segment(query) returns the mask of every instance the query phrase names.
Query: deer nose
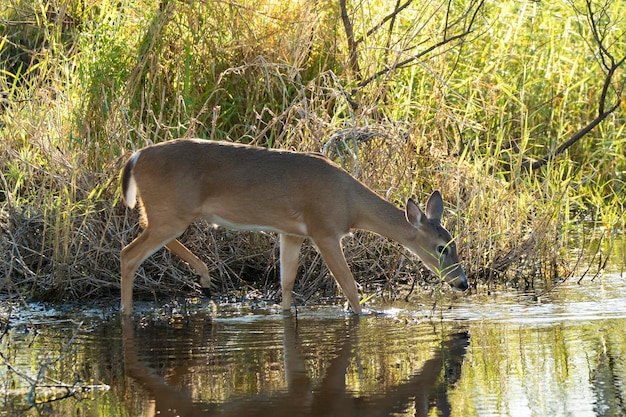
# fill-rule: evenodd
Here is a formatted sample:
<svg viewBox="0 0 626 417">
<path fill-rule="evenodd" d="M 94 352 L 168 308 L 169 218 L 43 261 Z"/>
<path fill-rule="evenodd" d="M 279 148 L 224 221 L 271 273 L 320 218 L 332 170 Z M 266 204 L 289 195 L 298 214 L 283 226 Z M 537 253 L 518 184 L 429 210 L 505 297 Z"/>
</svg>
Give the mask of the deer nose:
<svg viewBox="0 0 626 417">
<path fill-rule="evenodd" d="M 467 278 L 463 272 L 461 270 L 461 273 L 456 277 L 450 281 L 449 282 L 452 287 L 458 290 L 462 291 L 466 291 L 469 287 Z"/>
</svg>

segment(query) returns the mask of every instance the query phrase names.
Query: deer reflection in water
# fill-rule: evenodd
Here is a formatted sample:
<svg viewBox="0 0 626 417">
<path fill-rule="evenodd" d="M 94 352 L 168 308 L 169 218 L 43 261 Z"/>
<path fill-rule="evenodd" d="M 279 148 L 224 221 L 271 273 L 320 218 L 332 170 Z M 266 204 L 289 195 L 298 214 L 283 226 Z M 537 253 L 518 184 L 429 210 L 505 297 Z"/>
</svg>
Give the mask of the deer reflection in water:
<svg viewBox="0 0 626 417">
<path fill-rule="evenodd" d="M 369 394 L 357 395 L 348 389 L 346 382 L 346 372 L 355 353 L 358 317 L 353 317 L 347 321 L 338 341 L 335 355 L 318 383 L 314 385 L 306 368 L 298 333 L 297 320 L 287 316 L 283 322 L 283 339 L 285 379 L 287 384 L 287 390 L 254 395 L 247 398 L 239 397 L 219 403 L 201 403 L 174 385 L 170 385 L 153 369 L 142 360 L 139 353 L 143 342 L 135 333 L 135 323 L 127 317 L 123 322 L 123 341 L 125 370 L 127 375 L 145 390 L 150 400 L 143 406 L 144 416 L 269 416 L 273 417 L 292 416 L 382 416 L 414 409 L 414 416 L 429 416 L 435 407 L 439 416 L 449 416 L 451 410 L 447 390 L 458 379 L 466 349 L 469 344 L 469 337 L 466 331 L 452 334 L 423 366 L 420 371 L 398 384 L 374 395 Z M 198 358 L 190 360 L 189 367 L 198 365 Z M 178 369 L 177 373 L 185 373 L 185 366 Z"/>
</svg>

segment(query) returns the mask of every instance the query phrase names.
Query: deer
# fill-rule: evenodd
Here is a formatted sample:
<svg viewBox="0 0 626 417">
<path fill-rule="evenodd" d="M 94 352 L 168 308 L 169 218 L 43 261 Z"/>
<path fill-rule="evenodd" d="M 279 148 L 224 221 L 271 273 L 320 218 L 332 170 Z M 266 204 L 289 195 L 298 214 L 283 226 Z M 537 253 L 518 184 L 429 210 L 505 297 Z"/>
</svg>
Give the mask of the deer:
<svg viewBox="0 0 626 417">
<path fill-rule="evenodd" d="M 346 298 L 353 312 L 358 315 L 362 313 L 357 285 L 345 258 L 341 240 L 354 229 L 366 230 L 400 243 L 418 257 L 426 267 L 455 289 L 465 291 L 468 287 L 468 280 L 459 261 L 455 241 L 441 223 L 444 206 L 440 191 L 434 191 L 427 200 L 424 211 L 409 197 L 404 211 L 381 197 L 328 158 L 320 154 L 266 148 L 223 141 L 196 139 L 174 139 L 145 147 L 135 152 L 124 166 L 121 175 L 122 200 L 132 210 L 139 201 L 141 234 L 122 249 L 120 257 L 121 279 L 121 311 L 124 316 L 132 315 L 134 275 L 144 260 L 163 247 L 179 257 L 199 276 L 202 291 L 209 294 L 211 283 L 208 266 L 177 239 L 196 219 L 205 219 L 213 225 L 238 230 L 273 232 L 279 234 L 279 265 L 283 312 L 288 315 L 292 307 L 294 286 L 298 269 L 301 246 L 307 238 L 313 242 Z"/>
</svg>

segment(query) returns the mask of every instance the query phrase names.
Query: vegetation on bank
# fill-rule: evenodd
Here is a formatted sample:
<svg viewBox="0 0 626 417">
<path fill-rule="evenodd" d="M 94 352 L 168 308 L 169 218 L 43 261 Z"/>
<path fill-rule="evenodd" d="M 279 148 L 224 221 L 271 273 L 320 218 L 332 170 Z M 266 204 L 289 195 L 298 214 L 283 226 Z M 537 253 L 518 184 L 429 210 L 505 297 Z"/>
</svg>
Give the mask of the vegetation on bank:
<svg viewBox="0 0 626 417">
<path fill-rule="evenodd" d="M 410 195 L 422 202 L 433 189 L 441 189 L 446 205 L 444 221 L 457 237 L 460 256 L 475 287 L 505 283 L 528 287 L 551 285 L 592 264 L 591 274 L 603 267 L 611 248 L 623 241 L 626 169 L 625 99 L 626 3 L 614 0 L 558 2 L 512 1 L 494 4 L 473 0 L 441 2 L 325 1 L 310 3 L 295 1 L 193 2 L 13 0 L 0 8 L 0 291 L 40 298 L 82 299 L 119 291 L 119 250 L 139 233 L 136 212 L 126 210 L 119 199 L 118 172 L 132 151 L 145 145 L 178 137 L 198 137 L 325 153 L 380 194 L 401 206 Z M 278 288 L 277 242 L 273 235 L 210 230 L 205 222 L 197 222 L 182 237 L 187 246 L 207 262 L 220 291 L 260 289 L 270 297 Z M 345 253 L 364 294 L 400 297 L 434 281 L 396 244 L 360 231 L 344 239 Z M 144 263 L 135 282 L 137 293 L 173 292 L 194 287 L 195 277 L 165 250 Z M 304 248 L 296 292 L 305 300 L 319 288 L 332 295 L 334 283 L 312 245 Z M 577 253 L 592 249 L 594 259 L 581 261 Z"/>
</svg>

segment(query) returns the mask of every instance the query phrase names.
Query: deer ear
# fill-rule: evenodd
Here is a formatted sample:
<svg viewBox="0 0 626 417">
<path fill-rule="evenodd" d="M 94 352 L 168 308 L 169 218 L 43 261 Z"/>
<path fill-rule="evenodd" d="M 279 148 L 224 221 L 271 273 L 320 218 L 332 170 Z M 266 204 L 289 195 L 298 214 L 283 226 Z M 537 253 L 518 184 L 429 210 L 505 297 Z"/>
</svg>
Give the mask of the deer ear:
<svg viewBox="0 0 626 417">
<path fill-rule="evenodd" d="M 416 203 L 410 198 L 408 198 L 406 206 L 405 213 L 407 221 L 414 226 L 417 227 L 425 220 L 426 216 L 420 209 Z"/>
<path fill-rule="evenodd" d="M 436 220 L 440 221 L 442 216 L 444 207 L 442 197 L 439 191 L 434 191 L 427 200 L 426 205 L 426 215 L 429 219 Z"/>
</svg>

